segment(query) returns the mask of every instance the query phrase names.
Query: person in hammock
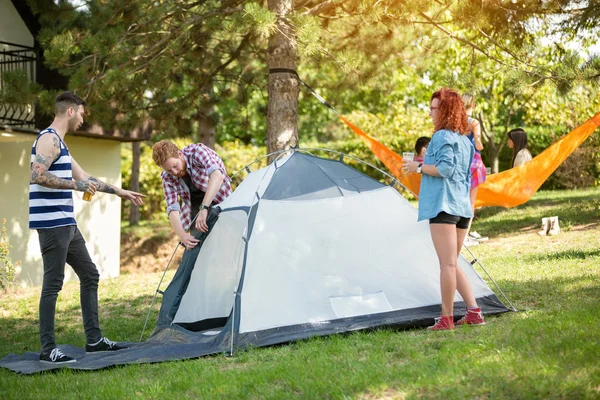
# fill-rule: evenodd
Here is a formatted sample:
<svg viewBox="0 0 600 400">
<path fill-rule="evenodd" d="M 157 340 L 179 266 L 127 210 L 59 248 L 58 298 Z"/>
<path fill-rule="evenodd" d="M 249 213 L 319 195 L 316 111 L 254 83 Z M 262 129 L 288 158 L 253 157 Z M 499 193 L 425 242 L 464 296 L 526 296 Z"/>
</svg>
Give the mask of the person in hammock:
<svg viewBox="0 0 600 400">
<path fill-rule="evenodd" d="M 425 154 L 431 140 L 431 138 L 426 136 L 422 136 L 424 137 L 419 137 L 415 143 L 415 152 L 414 161 L 424 162 Z"/>
<path fill-rule="evenodd" d="M 524 164 L 532 160 L 532 155 L 527 146 L 528 142 L 527 135 L 525 131 L 520 128 L 510 130 L 508 133 L 508 147 L 513 149 L 513 154 L 511 162 L 511 166 L 514 168 Z"/>
</svg>

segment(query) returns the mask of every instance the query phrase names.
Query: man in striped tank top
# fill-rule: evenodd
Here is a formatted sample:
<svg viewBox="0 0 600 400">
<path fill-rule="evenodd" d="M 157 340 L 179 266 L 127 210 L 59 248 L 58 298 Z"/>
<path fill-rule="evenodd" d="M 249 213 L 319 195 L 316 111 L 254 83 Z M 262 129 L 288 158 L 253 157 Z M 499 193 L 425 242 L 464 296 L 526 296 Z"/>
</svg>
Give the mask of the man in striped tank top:
<svg viewBox="0 0 600 400">
<path fill-rule="evenodd" d="M 99 273 L 88 252 L 83 238 L 77 226 L 73 210 L 73 191 L 87 192 L 93 195 L 96 191 L 114 194 L 137 205 L 142 205 L 142 194 L 118 188 L 103 182 L 85 172 L 70 154 L 64 139 L 68 132 L 75 131 L 82 125 L 86 103 L 76 95 L 67 91 L 56 98 L 55 117 L 51 125 L 39 134 L 32 146 L 29 204 L 29 227 L 38 231 L 44 270 L 42 289 L 39 306 L 40 336 L 42 350 L 39 361 L 52 364 L 72 363 L 76 361 L 56 347 L 54 331 L 55 312 L 58 293 L 63 287 L 65 263 L 69 263 L 80 279 L 80 297 L 84 327 L 87 343 L 85 352 L 112 351 L 125 348 L 102 336 L 98 320 L 98 300 L 97 291 L 99 279 Z"/>
</svg>

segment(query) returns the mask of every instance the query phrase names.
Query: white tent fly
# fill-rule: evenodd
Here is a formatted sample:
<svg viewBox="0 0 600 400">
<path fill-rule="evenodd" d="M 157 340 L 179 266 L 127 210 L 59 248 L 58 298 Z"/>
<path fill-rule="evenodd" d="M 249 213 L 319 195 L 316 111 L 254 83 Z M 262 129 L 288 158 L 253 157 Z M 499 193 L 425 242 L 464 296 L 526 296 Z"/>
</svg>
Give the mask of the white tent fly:
<svg viewBox="0 0 600 400">
<path fill-rule="evenodd" d="M 214 336 L 211 344 L 221 348 L 268 345 L 306 337 L 390 325 L 418 326 L 431 323 L 440 313 L 439 263 L 431 240 L 428 222 L 417 222 L 417 210 L 391 186 L 379 182 L 338 160 L 323 159 L 298 150 L 266 167 L 249 174 L 229 198 L 220 204 L 221 212 L 210 234 L 204 242 L 186 283 L 175 279 L 170 286 L 186 287 L 179 297 L 165 296 L 155 336 L 164 339 L 164 329 L 175 328 L 179 332 L 195 332 L 201 336 Z M 461 256 L 458 262 L 471 281 L 478 302 L 486 315 L 508 311 L 467 260 Z M 457 314 L 464 313 L 464 305 L 458 293 L 455 298 Z M 173 318 L 163 318 L 167 310 Z"/>
</svg>

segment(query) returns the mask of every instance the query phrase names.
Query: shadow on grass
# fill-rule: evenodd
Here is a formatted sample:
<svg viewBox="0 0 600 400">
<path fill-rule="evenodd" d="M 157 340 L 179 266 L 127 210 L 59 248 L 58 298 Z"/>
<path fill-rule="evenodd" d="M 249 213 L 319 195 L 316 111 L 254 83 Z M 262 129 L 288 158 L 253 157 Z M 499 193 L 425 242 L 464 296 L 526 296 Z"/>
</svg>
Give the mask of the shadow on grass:
<svg viewBox="0 0 600 400">
<path fill-rule="evenodd" d="M 524 260 L 532 262 L 557 261 L 568 260 L 584 260 L 589 258 L 600 257 L 600 248 L 598 249 L 569 249 L 564 251 L 558 252 L 549 253 L 541 254 L 534 254 L 526 256 Z"/>
<path fill-rule="evenodd" d="M 136 298 L 102 299 L 99 305 L 100 325 L 103 335 L 118 341 L 138 341 L 152 300 L 152 295 L 143 295 Z M 39 323 L 37 309 L 26 317 L 19 317 L 15 318 L 5 317 L 0 317 L 0 359 L 10 353 L 21 353 L 25 351 L 39 351 Z M 78 346 L 85 346 L 85 337 L 81 314 L 81 308 L 78 301 L 67 307 L 62 307 L 57 310 L 55 322 L 55 334 L 57 343 L 68 343 Z M 146 330 L 145 339 L 153 331 L 162 298 L 157 297 Z M 59 308 L 61 301 L 59 297 Z"/>
<path fill-rule="evenodd" d="M 554 311 L 558 310 L 567 311 L 576 311 L 588 308 L 597 308 L 600 303 L 600 293 L 593 277 L 587 276 L 577 277 L 557 277 L 553 279 L 534 279 L 526 281 L 515 281 L 507 279 L 497 281 L 499 286 L 514 306 L 519 310 Z M 501 301 L 506 302 L 494 286 L 490 286 Z"/>
<path fill-rule="evenodd" d="M 568 230 L 577 225 L 582 225 L 582 229 L 597 229 L 600 225 L 600 200 L 597 193 L 593 193 L 563 198 L 546 198 L 534 199 L 524 204 L 509 210 L 502 207 L 487 207 L 476 211 L 477 217 L 473 224 L 475 229 L 486 236 L 493 237 L 508 233 L 519 231 L 533 231 L 541 229 L 541 217 L 558 216 L 561 227 Z"/>
</svg>

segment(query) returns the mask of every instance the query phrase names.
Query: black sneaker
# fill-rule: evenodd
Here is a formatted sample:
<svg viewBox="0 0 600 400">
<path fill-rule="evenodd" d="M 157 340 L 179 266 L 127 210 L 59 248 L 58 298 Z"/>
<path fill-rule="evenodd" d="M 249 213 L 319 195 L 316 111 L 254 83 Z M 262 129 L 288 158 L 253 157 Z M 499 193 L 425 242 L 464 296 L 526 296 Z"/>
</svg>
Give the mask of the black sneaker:
<svg viewBox="0 0 600 400">
<path fill-rule="evenodd" d="M 87 343 L 86 348 L 86 353 L 93 353 L 100 352 L 115 351 L 124 349 L 129 348 L 125 346 L 121 346 L 105 337 L 104 337 L 97 343 L 92 345 Z"/>
<path fill-rule="evenodd" d="M 58 348 L 55 348 L 50 351 L 44 352 L 43 350 L 40 354 L 40 362 L 43 363 L 55 365 L 63 364 L 72 363 L 76 362 L 76 360 L 66 355 Z"/>
</svg>

